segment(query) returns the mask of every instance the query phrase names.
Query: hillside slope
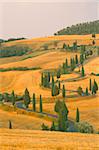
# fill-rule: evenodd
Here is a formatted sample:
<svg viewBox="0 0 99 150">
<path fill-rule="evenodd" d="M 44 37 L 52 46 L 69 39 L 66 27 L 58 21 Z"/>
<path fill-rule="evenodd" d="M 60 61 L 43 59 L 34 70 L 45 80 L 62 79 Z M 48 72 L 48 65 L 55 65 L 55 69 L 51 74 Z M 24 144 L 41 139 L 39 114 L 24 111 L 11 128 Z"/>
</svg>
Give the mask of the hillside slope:
<svg viewBox="0 0 99 150">
<path fill-rule="evenodd" d="M 74 25 L 73 25 L 70 27 L 69 27 L 62 29 L 56 33 L 54 34 L 57 35 L 66 35 L 64 34 L 69 35 L 78 34 L 82 35 L 91 34 L 96 33 L 94 34 L 99 33 L 99 20 L 96 21 L 90 22 L 88 22 L 82 23 Z"/>
<path fill-rule="evenodd" d="M 98 150 L 99 148 L 99 136 L 94 134 L 93 135 L 91 134 L 71 133 L 63 133 L 59 132 L 41 131 L 23 130 L 18 130 L 0 129 L 0 149 L 3 150 L 12 150 L 10 149 L 19 150 L 71 150 Z"/>
</svg>

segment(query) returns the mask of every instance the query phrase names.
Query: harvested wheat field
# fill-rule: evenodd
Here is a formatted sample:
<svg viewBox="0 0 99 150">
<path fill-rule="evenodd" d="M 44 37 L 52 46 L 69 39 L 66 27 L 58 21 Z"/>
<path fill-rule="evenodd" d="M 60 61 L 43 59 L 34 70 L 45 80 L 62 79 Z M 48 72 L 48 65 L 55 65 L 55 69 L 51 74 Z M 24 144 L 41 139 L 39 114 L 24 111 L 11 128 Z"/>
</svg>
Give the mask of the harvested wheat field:
<svg viewBox="0 0 99 150">
<path fill-rule="evenodd" d="M 34 48 L 35 44 L 36 43 L 38 42 L 38 46 L 41 45 L 42 41 L 44 44 L 44 42 L 55 41 L 63 41 L 67 43 L 68 44 L 72 44 L 76 39 L 79 45 L 80 44 L 92 44 L 92 39 L 93 41 L 92 36 L 92 34 L 88 34 L 90 35 L 66 35 L 54 36 L 44 37 L 36 38 L 21 40 L 9 42 L 3 45 L 6 46 L 10 46 L 18 44 L 24 44 L 22 45 L 26 44 L 29 45 L 33 45 Z M 96 45 L 99 45 L 99 34 L 96 34 Z"/>
<path fill-rule="evenodd" d="M 43 122 L 44 123 L 50 126 L 51 122 L 49 121 L 44 120 L 44 119 L 39 117 L 26 115 L 22 114 L 20 114 L 17 112 L 11 112 L 5 111 L 0 109 L 0 128 L 2 128 L 1 130 L 3 130 L 3 128 L 7 128 L 8 128 L 8 124 L 9 122 L 7 121 L 11 120 L 13 128 L 16 129 L 22 129 L 26 130 L 24 129 L 31 130 L 41 130 L 41 126 Z"/>
<path fill-rule="evenodd" d="M 99 136 L 94 134 L 95 135 L 90 134 L 72 133 L 63 133 L 59 132 L 41 131 L 23 130 L 19 130 L 11 129 L 13 130 L 5 129 L 0 129 L 0 149 L 3 150 L 13 150 L 11 149 L 18 150 L 54 150 L 90 150 L 98 150 L 99 148 Z"/>
</svg>

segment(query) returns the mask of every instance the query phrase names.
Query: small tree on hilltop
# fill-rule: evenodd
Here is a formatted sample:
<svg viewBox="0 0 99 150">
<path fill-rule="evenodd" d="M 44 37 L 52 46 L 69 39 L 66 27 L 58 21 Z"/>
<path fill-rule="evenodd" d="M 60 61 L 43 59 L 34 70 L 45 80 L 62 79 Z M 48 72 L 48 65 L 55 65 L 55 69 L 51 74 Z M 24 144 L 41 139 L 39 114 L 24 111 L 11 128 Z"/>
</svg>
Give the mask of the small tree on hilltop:
<svg viewBox="0 0 99 150">
<path fill-rule="evenodd" d="M 80 121 L 80 117 L 79 110 L 77 107 L 76 114 L 76 122 L 79 122 Z"/>
<path fill-rule="evenodd" d="M 24 97 L 24 103 L 26 107 L 27 109 L 28 107 L 28 106 L 30 103 L 30 97 L 28 89 L 26 87 Z"/>
<path fill-rule="evenodd" d="M 36 104 L 35 93 L 33 93 L 33 101 L 32 99 L 33 110 L 35 113 L 36 109 Z"/>
<path fill-rule="evenodd" d="M 12 105 L 14 105 L 16 100 L 16 98 L 13 90 L 11 96 L 12 101 Z"/>
<path fill-rule="evenodd" d="M 41 114 L 43 110 L 42 105 L 42 96 L 40 94 L 40 112 Z"/>
</svg>

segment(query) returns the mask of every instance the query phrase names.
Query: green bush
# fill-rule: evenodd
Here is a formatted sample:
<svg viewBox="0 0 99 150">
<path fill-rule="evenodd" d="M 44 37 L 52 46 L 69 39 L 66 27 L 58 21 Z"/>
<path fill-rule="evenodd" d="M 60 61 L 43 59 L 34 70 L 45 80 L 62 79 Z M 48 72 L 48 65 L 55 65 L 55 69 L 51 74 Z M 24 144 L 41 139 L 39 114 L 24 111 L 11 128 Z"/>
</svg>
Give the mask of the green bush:
<svg viewBox="0 0 99 150">
<path fill-rule="evenodd" d="M 87 122 L 79 122 L 81 123 L 76 123 L 76 127 L 78 131 L 78 132 L 85 133 L 93 133 L 94 131 L 93 126 L 91 125 Z"/>
<path fill-rule="evenodd" d="M 49 130 L 49 127 L 43 123 L 41 126 L 42 130 Z"/>
</svg>

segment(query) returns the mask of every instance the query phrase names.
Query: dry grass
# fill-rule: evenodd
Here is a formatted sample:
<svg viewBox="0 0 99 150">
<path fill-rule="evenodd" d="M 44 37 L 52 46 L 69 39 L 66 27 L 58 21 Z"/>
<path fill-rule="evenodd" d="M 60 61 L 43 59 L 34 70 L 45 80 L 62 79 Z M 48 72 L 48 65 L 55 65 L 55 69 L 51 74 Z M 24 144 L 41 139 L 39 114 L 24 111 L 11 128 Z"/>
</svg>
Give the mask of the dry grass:
<svg viewBox="0 0 99 150">
<path fill-rule="evenodd" d="M 0 130 L 0 149 L 3 150 L 39 150 L 98 150 L 99 148 L 99 136 L 97 135 L 88 134 L 74 133 L 67 133 L 42 131 L 17 130 L 1 129 Z"/>
<path fill-rule="evenodd" d="M 42 123 L 44 123 L 50 126 L 51 122 L 52 121 L 48 121 L 42 118 L 42 116 L 40 119 L 40 116 L 38 117 L 35 115 L 30 116 L 25 114 L 26 115 L 22 114 L 19 113 L 23 113 L 18 111 L 18 109 L 16 112 L 12 111 L 11 112 L 7 111 L 4 111 L 0 109 L 0 128 L 8 128 L 8 121 L 11 120 L 13 128 L 14 129 L 23 129 L 36 130 L 40 130 L 41 128 Z"/>
</svg>

